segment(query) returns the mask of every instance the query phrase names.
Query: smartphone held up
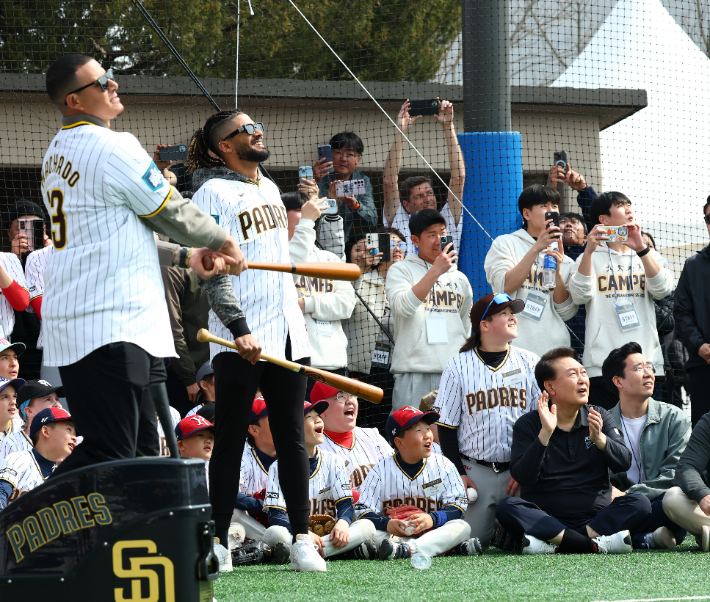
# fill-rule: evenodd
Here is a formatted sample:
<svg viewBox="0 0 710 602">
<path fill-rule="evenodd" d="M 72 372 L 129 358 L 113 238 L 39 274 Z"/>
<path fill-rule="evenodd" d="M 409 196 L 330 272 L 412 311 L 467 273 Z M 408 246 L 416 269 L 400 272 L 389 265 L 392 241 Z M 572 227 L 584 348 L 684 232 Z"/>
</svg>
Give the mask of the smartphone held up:
<svg viewBox="0 0 710 602">
<path fill-rule="evenodd" d="M 28 244 L 28 252 L 32 252 L 44 247 L 44 220 L 39 217 L 35 217 L 31 218 L 22 218 L 18 220 L 18 232 L 20 236 L 25 236 Z"/>
</svg>

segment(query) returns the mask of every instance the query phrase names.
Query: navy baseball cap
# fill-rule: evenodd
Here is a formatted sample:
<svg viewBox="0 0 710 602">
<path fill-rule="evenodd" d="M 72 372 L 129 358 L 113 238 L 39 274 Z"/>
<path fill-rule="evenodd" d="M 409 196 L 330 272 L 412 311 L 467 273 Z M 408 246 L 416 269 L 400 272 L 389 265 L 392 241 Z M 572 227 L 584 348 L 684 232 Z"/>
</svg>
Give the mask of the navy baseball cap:
<svg viewBox="0 0 710 602">
<path fill-rule="evenodd" d="M 67 411 L 62 408 L 47 408 L 39 412 L 33 419 L 30 428 L 30 439 L 33 439 L 34 435 L 45 425 L 52 423 L 72 420 L 71 416 Z"/>
<path fill-rule="evenodd" d="M 196 377 L 196 383 L 199 385 L 201 381 L 206 377 L 214 373 L 214 368 L 213 370 L 210 360 L 201 366 L 197 372 Z"/>
<path fill-rule="evenodd" d="M 206 402 L 195 414 L 201 416 L 209 421 L 214 424 L 215 420 L 215 402 Z"/>
<path fill-rule="evenodd" d="M 329 406 L 329 402 L 323 400 L 315 402 L 304 401 L 304 416 L 309 412 L 314 409 L 319 415 L 326 411 Z"/>
<path fill-rule="evenodd" d="M 214 425 L 205 418 L 196 414 L 183 419 L 175 426 L 175 433 L 178 441 L 185 439 L 197 433 L 208 429 L 214 431 Z"/>
<path fill-rule="evenodd" d="M 431 425 L 439 419 L 440 413 L 433 411 L 423 412 L 410 406 L 406 406 L 393 412 L 388 418 L 386 424 L 386 429 L 388 438 L 391 445 L 394 445 L 394 438 L 421 420 L 423 420 Z"/>
<path fill-rule="evenodd" d="M 255 398 L 252 405 L 250 424 L 254 424 L 260 419 L 268 414 L 268 413 L 264 398 L 260 396 Z"/>
<path fill-rule="evenodd" d="M 25 385 L 26 381 L 20 378 L 16 378 L 11 380 L 9 380 L 3 377 L 0 377 L 0 392 L 4 390 L 8 386 L 14 386 L 16 393 Z"/>
</svg>

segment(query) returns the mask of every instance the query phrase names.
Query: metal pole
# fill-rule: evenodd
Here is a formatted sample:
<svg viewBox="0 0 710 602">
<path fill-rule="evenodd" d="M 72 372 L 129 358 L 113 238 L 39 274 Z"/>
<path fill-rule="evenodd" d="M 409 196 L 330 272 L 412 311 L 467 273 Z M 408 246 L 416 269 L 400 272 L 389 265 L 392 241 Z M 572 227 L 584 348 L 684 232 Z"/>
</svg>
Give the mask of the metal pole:
<svg viewBox="0 0 710 602">
<path fill-rule="evenodd" d="M 462 28 L 464 115 L 464 132 L 499 132 L 511 130 L 509 38 L 510 8 L 510 0 L 462 0 Z"/>
</svg>

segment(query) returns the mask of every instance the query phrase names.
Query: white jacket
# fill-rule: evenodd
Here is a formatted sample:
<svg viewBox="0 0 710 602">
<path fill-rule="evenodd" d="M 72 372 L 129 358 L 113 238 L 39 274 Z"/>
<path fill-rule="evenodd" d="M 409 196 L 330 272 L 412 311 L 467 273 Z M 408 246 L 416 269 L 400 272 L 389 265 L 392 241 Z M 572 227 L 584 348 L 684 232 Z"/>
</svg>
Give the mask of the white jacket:
<svg viewBox="0 0 710 602">
<path fill-rule="evenodd" d="M 347 367 L 347 349 L 348 341 L 340 322 L 350 317 L 355 306 L 356 300 L 352 285 L 346 281 L 300 276 L 293 276 L 299 298 L 305 298 L 305 319 L 311 350 L 311 366 L 330 370 Z M 314 246 L 315 238 L 314 221 L 306 219 L 301 219 L 289 244 L 289 253 L 292 262 L 343 262 L 331 252 L 318 249 Z"/>
<path fill-rule="evenodd" d="M 616 251 L 607 249 L 606 245 L 599 245 L 592 255 L 593 271 L 591 276 L 584 276 L 578 272 L 583 255 L 579 256 L 573 268 L 568 287 L 574 303 L 586 305 L 586 330 L 583 363 L 590 377 L 600 376 L 603 363 L 610 352 L 628 342 L 634 341 L 640 344 L 644 354 L 654 365 L 659 375 L 663 374 L 663 358 L 656 327 L 656 319 L 653 297 L 660 299 L 670 294 L 674 287 L 674 277 L 663 258 L 655 251 L 650 251 L 661 267 L 659 274 L 647 280 L 642 260 L 632 250 L 622 254 Z M 622 332 L 614 306 L 615 292 L 619 299 L 629 299 L 633 301 L 641 325 L 638 329 Z M 633 291 L 629 290 L 630 265 L 633 260 Z M 609 251 L 613 262 L 613 274 L 610 268 Z"/>
<path fill-rule="evenodd" d="M 439 278 L 424 302 L 420 301 L 412 291 L 412 287 L 424 277 L 431 265 L 417 255 L 409 254 L 403 260 L 395 263 L 389 268 L 384 289 L 395 321 L 395 346 L 390 369 L 392 373 L 441 373 L 450 359 L 456 355 L 470 334 L 471 326 L 469 316 L 472 304 L 472 289 L 465 275 L 453 267 Z M 428 345 L 426 326 L 426 315 L 431 312 L 446 316 L 448 335 L 448 344 Z"/>
<path fill-rule="evenodd" d="M 515 346 L 528 350 L 540 356 L 551 349 L 562 346 L 570 346 L 570 334 L 564 322 L 572 318 L 578 312 L 578 307 L 571 298 L 561 304 L 554 303 L 553 292 L 542 287 L 542 272 L 545 255 L 544 250 L 538 257 L 522 286 L 511 294 L 511 298 L 525 300 L 530 292 L 549 299 L 538 322 L 518 313 L 518 337 L 514 342 Z M 525 229 L 519 229 L 515 233 L 498 236 L 492 244 L 484 263 L 486 278 L 494 293 L 504 292 L 505 278 L 506 272 L 518 264 L 534 245 L 535 241 Z M 574 262 L 566 255 L 561 270 L 562 281 L 567 285 Z"/>
<path fill-rule="evenodd" d="M 376 342 L 387 337 L 363 303 L 358 298 L 350 319 L 344 322 L 343 326 L 348 339 L 348 369 L 368 374 L 371 372 L 372 357 Z M 385 293 L 385 281 L 376 270 L 372 270 L 356 281 L 352 286 L 384 326 L 385 312 L 389 307 Z"/>
</svg>

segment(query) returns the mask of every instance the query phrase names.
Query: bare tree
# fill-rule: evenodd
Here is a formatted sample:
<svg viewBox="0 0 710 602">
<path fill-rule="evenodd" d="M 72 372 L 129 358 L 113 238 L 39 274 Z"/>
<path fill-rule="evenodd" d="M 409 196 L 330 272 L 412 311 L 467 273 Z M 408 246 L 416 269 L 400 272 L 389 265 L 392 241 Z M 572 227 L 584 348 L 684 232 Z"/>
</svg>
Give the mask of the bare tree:
<svg viewBox="0 0 710 602">
<path fill-rule="evenodd" d="M 686 32 L 696 44 L 706 55 L 710 57 L 710 0 L 662 0 L 663 4 L 676 21 Z"/>
</svg>

